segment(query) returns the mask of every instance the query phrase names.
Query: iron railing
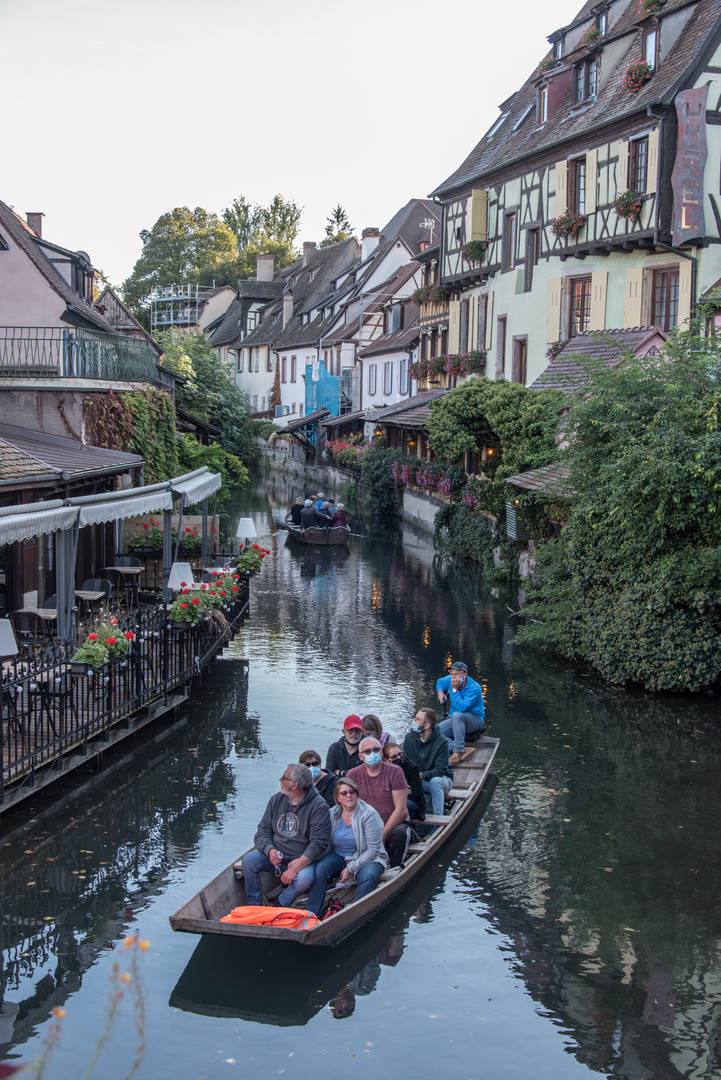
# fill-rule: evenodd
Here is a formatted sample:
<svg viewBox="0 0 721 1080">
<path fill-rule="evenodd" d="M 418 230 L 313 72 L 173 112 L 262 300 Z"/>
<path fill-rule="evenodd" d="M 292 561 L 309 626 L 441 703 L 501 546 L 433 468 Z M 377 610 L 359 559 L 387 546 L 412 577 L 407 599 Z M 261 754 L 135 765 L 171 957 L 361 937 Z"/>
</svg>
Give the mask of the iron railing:
<svg viewBox="0 0 721 1080">
<path fill-rule="evenodd" d="M 0 377 L 69 378 L 155 383 L 157 379 L 154 352 L 147 342 L 127 336 L 81 329 L 65 329 L 57 327 L 0 327 Z"/>
<path fill-rule="evenodd" d="M 37 775 L 52 767 L 63 773 L 68 756 L 88 755 L 90 744 L 99 739 L 109 741 L 114 728 L 141 710 L 186 690 L 239 627 L 248 612 L 249 582 L 241 579 L 237 598 L 222 615 L 215 611 L 196 625 L 172 625 L 162 605 L 140 610 L 119 618 L 119 634 L 131 629 L 135 635 L 128 654 L 96 671 L 72 659 L 77 646 L 55 644 L 36 654 L 28 651 L 2 663 L 0 723 L 0 805 L 8 799 L 8 790 L 21 784 L 32 788 Z"/>
</svg>

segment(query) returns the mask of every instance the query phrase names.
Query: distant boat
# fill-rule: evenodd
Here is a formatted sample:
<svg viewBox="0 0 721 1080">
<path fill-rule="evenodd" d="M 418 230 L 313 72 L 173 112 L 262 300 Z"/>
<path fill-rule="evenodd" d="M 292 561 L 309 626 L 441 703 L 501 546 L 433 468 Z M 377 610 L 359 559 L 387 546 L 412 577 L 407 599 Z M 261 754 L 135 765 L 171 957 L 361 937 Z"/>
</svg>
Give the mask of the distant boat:
<svg viewBox="0 0 721 1080">
<path fill-rule="evenodd" d="M 337 526 L 328 528 L 316 527 L 303 530 L 300 526 L 294 525 L 288 513 L 285 518 L 285 524 L 291 537 L 302 544 L 326 546 L 346 544 L 350 531 L 349 526 Z"/>
<path fill-rule="evenodd" d="M 326 899 L 337 897 L 344 906 L 339 911 L 312 928 L 295 929 L 220 922 L 221 918 L 237 906 L 247 905 L 247 901 L 240 858 L 230 865 L 174 914 L 169 919 L 172 930 L 201 934 L 212 934 L 238 938 L 257 938 L 269 941 L 285 941 L 314 946 L 333 946 L 347 938 L 409 885 L 435 857 L 480 804 L 485 809 L 494 785 L 489 784 L 488 799 L 484 802 L 482 796 L 499 743 L 497 738 L 482 736 L 477 742 L 472 756 L 455 768 L 452 788 L 446 800 L 453 805 L 448 815 L 426 815 L 424 824 L 436 827 L 434 832 L 421 841 L 411 844 L 405 866 L 400 870 L 383 871 L 377 888 L 357 902 L 353 900 L 354 889 L 335 885 L 328 890 Z M 302 907 L 302 899 L 295 906 Z"/>
</svg>

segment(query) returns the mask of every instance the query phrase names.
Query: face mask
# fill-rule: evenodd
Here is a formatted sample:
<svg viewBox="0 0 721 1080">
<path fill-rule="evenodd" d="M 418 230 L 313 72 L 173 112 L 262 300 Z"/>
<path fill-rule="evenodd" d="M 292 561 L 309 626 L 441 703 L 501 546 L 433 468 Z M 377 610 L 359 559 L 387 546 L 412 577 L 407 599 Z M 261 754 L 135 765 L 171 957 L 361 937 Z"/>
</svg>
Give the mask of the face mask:
<svg viewBox="0 0 721 1080">
<path fill-rule="evenodd" d="M 380 751 L 373 751 L 365 754 L 365 764 L 372 767 L 380 764 L 381 760 L 381 755 Z"/>
<path fill-rule="evenodd" d="M 412 731 L 416 732 L 414 733 L 419 733 L 421 729 L 421 726 L 417 721 L 413 720 L 411 724 Z"/>
<path fill-rule="evenodd" d="M 311 773 L 312 778 L 314 781 L 320 776 L 321 770 L 320 766 L 315 765 L 309 766 Z"/>
<path fill-rule="evenodd" d="M 400 766 L 404 760 L 404 755 L 400 755 L 395 758 L 389 763 L 394 764 Z"/>
</svg>

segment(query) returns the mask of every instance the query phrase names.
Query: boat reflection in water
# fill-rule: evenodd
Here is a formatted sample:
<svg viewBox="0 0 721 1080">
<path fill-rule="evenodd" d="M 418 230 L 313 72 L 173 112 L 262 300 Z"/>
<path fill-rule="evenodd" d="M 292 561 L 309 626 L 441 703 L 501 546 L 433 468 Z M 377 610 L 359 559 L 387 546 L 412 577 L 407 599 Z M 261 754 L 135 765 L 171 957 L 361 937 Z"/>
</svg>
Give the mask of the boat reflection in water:
<svg viewBox="0 0 721 1080">
<path fill-rule="evenodd" d="M 288 942 L 275 943 L 250 939 L 240 941 L 209 935 L 202 937 L 170 997 L 169 1006 L 208 1016 L 233 1018 L 280 1026 L 304 1026 L 330 1002 L 332 1015 L 339 1020 L 353 1014 L 357 998 L 372 993 L 381 975 L 381 966 L 395 966 L 402 957 L 406 931 L 412 918 L 427 922 L 431 916 L 430 898 L 443 883 L 450 865 L 475 831 L 491 799 L 497 780 L 492 773 L 485 784 L 484 794 L 472 819 L 459 833 L 456 842 L 440 853 L 435 865 L 348 941 L 328 950 L 314 950 L 312 964 L 308 963 L 308 949 Z"/>
<path fill-rule="evenodd" d="M 301 578 L 313 578 L 341 571 L 349 556 L 348 546 L 340 545 L 324 547 L 305 546 L 298 544 L 289 534 L 286 538 L 285 545 L 293 559 L 298 565 Z"/>
</svg>

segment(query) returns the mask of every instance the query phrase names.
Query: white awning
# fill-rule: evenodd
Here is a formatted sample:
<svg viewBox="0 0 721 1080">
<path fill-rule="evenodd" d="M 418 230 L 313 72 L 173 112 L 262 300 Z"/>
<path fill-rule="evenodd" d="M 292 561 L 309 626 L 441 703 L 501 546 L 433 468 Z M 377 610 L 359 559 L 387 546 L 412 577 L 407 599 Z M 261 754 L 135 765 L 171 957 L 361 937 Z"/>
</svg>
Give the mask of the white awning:
<svg viewBox="0 0 721 1080">
<path fill-rule="evenodd" d="M 191 473 L 172 479 L 170 483 L 174 494 L 184 496 L 185 505 L 195 505 L 219 490 L 222 484 L 221 475 L 211 473 L 206 465 L 202 468 Z"/>
<path fill-rule="evenodd" d="M 22 541 L 59 530 L 71 529 L 75 524 L 78 516 L 78 508 L 65 506 L 61 499 L 52 501 L 31 503 L 20 506 L 0 508 L 0 545 Z"/>
<path fill-rule="evenodd" d="M 172 497 L 168 482 L 160 484 L 125 490 L 118 492 L 103 493 L 70 499 L 66 501 L 80 511 L 79 523 L 81 527 L 88 525 L 128 518 L 172 508 Z"/>
</svg>

